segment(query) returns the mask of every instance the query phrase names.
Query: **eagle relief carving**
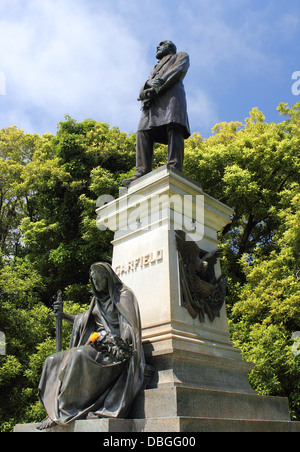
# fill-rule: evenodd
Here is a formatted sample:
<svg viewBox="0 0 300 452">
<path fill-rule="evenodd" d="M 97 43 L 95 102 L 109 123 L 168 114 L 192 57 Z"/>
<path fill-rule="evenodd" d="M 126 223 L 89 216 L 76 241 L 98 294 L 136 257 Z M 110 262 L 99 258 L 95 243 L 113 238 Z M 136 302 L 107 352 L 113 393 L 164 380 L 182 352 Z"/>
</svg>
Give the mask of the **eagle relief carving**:
<svg viewBox="0 0 300 452">
<path fill-rule="evenodd" d="M 186 241 L 183 231 L 177 231 L 176 236 L 179 264 L 182 304 L 193 318 L 199 317 L 200 322 L 205 322 L 205 313 L 211 321 L 220 316 L 220 312 L 225 302 L 227 282 L 227 278 L 222 275 L 217 279 L 215 275 L 215 267 L 217 260 L 221 253 L 220 248 L 210 252 L 206 252 L 200 249 L 195 242 Z"/>
</svg>

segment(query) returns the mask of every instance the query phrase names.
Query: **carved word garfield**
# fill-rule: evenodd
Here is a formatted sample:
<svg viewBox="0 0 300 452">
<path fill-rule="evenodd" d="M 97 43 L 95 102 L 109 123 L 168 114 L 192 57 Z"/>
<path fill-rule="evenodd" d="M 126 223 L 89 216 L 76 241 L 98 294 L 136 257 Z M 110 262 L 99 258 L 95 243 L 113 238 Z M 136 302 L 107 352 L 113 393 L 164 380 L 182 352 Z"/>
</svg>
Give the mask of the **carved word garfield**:
<svg viewBox="0 0 300 452">
<path fill-rule="evenodd" d="M 139 269 L 144 269 L 159 263 L 163 261 L 163 249 L 158 249 L 160 250 L 153 251 L 131 260 L 125 263 L 119 265 L 115 267 L 115 273 L 119 276 L 133 272 L 137 271 Z"/>
</svg>

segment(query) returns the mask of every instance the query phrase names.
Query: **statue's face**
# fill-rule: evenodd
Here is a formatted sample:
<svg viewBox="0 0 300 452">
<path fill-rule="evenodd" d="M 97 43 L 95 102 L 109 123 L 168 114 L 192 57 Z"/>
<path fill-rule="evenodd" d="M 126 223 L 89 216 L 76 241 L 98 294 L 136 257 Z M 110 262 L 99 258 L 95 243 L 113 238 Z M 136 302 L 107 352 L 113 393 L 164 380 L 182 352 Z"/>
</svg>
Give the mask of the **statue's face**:
<svg viewBox="0 0 300 452">
<path fill-rule="evenodd" d="M 156 57 L 159 61 L 160 60 L 165 56 L 168 55 L 173 52 L 170 49 L 169 43 L 167 41 L 163 41 L 157 46 L 156 53 Z"/>
<path fill-rule="evenodd" d="M 108 274 L 106 270 L 105 269 L 93 267 L 91 271 L 91 276 L 93 283 L 95 287 L 98 292 L 103 292 L 107 293 L 108 291 Z"/>
</svg>

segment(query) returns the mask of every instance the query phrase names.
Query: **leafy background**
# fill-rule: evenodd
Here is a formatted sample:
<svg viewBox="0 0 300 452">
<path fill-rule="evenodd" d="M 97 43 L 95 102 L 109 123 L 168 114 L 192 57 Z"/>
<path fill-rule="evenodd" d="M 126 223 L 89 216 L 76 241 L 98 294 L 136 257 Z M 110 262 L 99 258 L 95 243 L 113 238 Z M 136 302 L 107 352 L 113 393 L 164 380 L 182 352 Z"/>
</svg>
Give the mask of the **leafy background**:
<svg viewBox="0 0 300 452">
<path fill-rule="evenodd" d="M 37 396 L 37 387 L 45 358 L 55 351 L 55 322 L 49 318 L 53 297 L 59 288 L 63 290 L 65 312 L 77 313 L 85 310 L 92 296 L 88 281 L 89 266 L 95 261 L 108 260 L 112 253 L 112 232 L 97 230 L 95 212 L 96 200 L 100 195 L 109 194 L 117 198 L 122 179 L 133 174 L 135 165 L 135 134 L 127 135 L 115 127 L 89 119 L 79 123 L 67 115 L 64 122 L 59 123 L 56 135 L 26 134 L 15 126 L 2 129 L 0 133 L 0 329 L 6 335 L 6 355 L 0 357 L 0 431 L 11 431 L 16 423 L 38 422 L 46 416 Z M 256 365 L 249 377 L 252 387 L 261 394 L 288 397 L 293 420 L 300 420 L 300 358 L 292 353 L 293 333 L 300 330 L 300 289 L 299 276 L 300 234 L 299 230 L 300 216 L 299 160 L 300 138 L 300 103 L 290 107 L 286 104 L 279 104 L 278 110 L 282 117 L 281 123 L 267 123 L 262 112 L 254 108 L 243 122 L 216 124 L 208 140 L 195 133 L 186 141 L 184 173 L 201 184 L 205 192 L 235 209 L 231 224 L 221 231 L 219 237 L 223 250 L 222 269 L 229 277 L 227 304 L 232 341 L 242 352 L 244 359 Z M 165 146 L 156 145 L 154 169 L 166 163 L 167 151 Z M 68 348 L 70 326 L 63 324 L 63 347 Z"/>
</svg>

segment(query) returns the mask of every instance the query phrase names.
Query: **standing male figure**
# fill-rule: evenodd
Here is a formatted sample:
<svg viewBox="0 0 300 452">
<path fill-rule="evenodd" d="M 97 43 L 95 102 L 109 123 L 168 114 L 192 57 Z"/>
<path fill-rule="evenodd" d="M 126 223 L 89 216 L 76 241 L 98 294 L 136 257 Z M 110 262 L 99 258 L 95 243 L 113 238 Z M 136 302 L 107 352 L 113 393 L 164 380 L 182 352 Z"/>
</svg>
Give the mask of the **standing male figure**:
<svg viewBox="0 0 300 452">
<path fill-rule="evenodd" d="M 132 178 L 123 180 L 123 186 L 129 186 L 131 182 L 148 173 L 152 170 L 153 146 L 155 142 L 164 144 L 168 144 L 168 166 L 182 171 L 184 152 L 184 140 L 190 136 L 189 122 L 187 112 L 186 97 L 183 83 L 182 82 L 188 70 L 190 64 L 188 54 L 183 52 L 178 53 L 175 45 L 170 41 L 162 41 L 157 48 L 156 57 L 159 61 L 150 74 L 149 78 L 142 87 L 138 100 L 142 102 L 142 113 L 137 132 L 136 161 L 136 172 Z"/>
</svg>

